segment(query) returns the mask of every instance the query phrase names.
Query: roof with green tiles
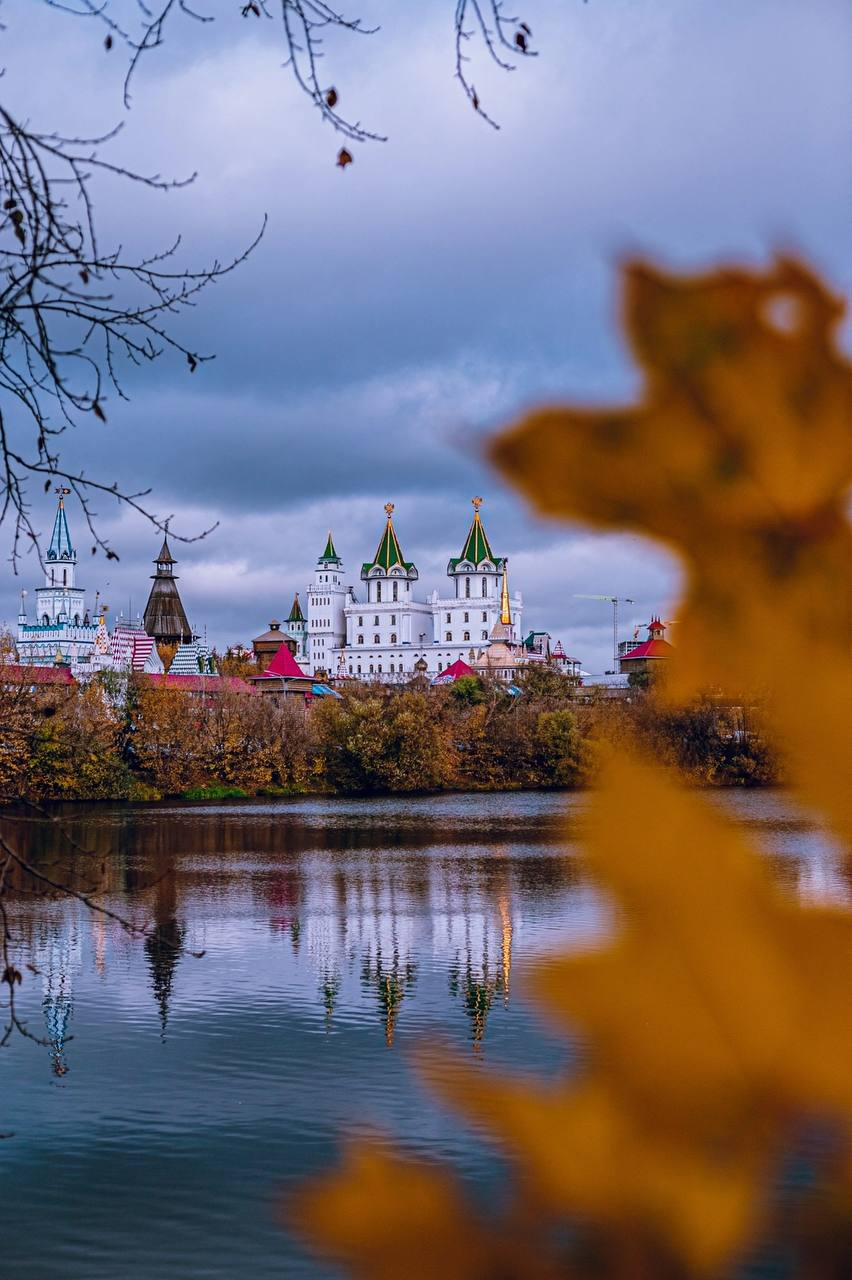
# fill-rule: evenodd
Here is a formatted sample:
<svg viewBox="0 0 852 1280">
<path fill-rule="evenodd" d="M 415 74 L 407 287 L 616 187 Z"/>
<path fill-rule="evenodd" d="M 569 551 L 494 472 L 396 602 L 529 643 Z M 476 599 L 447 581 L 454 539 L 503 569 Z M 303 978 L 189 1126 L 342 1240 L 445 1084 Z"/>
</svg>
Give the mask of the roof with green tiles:
<svg viewBox="0 0 852 1280">
<path fill-rule="evenodd" d="M 340 558 L 337 553 L 333 541 L 332 533 L 329 529 L 326 546 L 322 554 L 319 558 L 320 562 L 333 563 L 340 564 Z"/>
<path fill-rule="evenodd" d="M 301 622 L 305 621 L 304 615 L 300 604 L 298 591 L 295 595 L 292 607 L 289 615 L 287 619 L 288 623 Z"/>
<path fill-rule="evenodd" d="M 362 568 L 362 575 L 366 576 L 378 567 L 386 572 L 398 567 L 408 573 L 414 569 L 413 562 L 408 562 L 404 560 L 397 536 L 393 524 L 392 515 L 394 508 L 393 503 L 387 503 L 385 507 L 387 515 L 387 521 L 376 551 L 373 561 L 363 563 Z"/>
<path fill-rule="evenodd" d="M 451 558 L 449 563 L 451 572 L 461 563 L 469 563 L 476 567 L 487 561 L 493 564 L 499 569 L 502 565 L 502 558 L 495 557 L 493 553 L 480 517 L 479 508 L 482 502 L 482 498 L 474 498 L 472 502 L 474 507 L 474 517 L 461 553 L 459 557 Z"/>
</svg>

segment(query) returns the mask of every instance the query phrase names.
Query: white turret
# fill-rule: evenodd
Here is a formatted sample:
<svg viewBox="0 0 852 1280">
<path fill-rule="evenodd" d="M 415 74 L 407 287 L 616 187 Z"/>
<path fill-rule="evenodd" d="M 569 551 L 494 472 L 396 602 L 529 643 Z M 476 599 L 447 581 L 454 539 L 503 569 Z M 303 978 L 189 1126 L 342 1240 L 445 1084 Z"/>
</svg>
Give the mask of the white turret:
<svg viewBox="0 0 852 1280">
<path fill-rule="evenodd" d="M 326 546 L 316 565 L 313 584 L 308 588 L 308 601 L 306 670 L 311 675 L 321 671 L 334 676 L 338 663 L 338 653 L 346 642 L 346 625 L 345 608 L 351 597 L 351 590 L 346 583 L 343 562 L 336 552 L 331 531 L 329 531 Z"/>
</svg>

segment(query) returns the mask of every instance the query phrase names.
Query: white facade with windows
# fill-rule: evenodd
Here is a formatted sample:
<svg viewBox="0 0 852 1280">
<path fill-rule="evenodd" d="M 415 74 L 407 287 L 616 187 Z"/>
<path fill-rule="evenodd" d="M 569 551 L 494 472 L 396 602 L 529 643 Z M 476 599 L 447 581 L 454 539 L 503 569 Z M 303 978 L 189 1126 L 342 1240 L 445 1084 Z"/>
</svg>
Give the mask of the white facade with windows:
<svg viewBox="0 0 852 1280">
<path fill-rule="evenodd" d="M 64 501 L 70 490 L 62 486 L 56 490 L 59 500 L 51 539 L 45 558 L 45 585 L 35 590 L 35 616 L 32 621 L 28 618 L 24 592 L 19 615 L 16 645 L 19 661 L 26 665 L 50 665 L 60 658 L 74 669 L 96 663 L 103 655 L 96 650 L 96 640 L 103 621 L 96 616 L 92 617 L 87 609 L 84 590 L 74 584 L 78 557 L 71 542 L 65 510 Z"/>
<path fill-rule="evenodd" d="M 427 675 L 438 675 L 459 658 L 470 661 L 490 645 L 493 628 L 500 621 L 506 559 L 493 556 L 479 514 L 480 499 L 474 499 L 474 518 L 460 556 L 449 561 L 447 572 L 450 585 L 444 594 L 435 589 L 426 599 L 418 595 L 419 575 L 415 564 L 405 561 L 393 524 L 393 504 L 386 504 L 386 524 L 373 560 L 362 564 L 358 594 L 346 582 L 342 563 L 334 548 L 331 533 L 308 592 L 308 672 L 394 682 L 409 679 L 424 664 Z M 522 598 L 518 592 L 511 598 L 512 634 L 518 642 L 521 638 Z"/>
<path fill-rule="evenodd" d="M 307 620 L 304 656 L 297 650 L 296 658 L 308 674 L 324 673 L 333 677 L 337 668 L 339 650 L 345 644 L 347 629 L 345 612 L 352 595 L 351 588 L 346 584 L 344 564 L 335 549 L 331 532 L 329 532 L 326 546 L 316 565 L 313 582 L 307 590 Z"/>
</svg>

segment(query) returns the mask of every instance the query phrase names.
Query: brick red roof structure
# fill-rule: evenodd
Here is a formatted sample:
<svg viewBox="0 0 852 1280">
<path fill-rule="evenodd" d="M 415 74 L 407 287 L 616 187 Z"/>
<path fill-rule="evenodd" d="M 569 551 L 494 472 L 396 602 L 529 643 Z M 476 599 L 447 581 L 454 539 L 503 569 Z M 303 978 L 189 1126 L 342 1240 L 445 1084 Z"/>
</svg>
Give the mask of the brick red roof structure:
<svg viewBox="0 0 852 1280">
<path fill-rule="evenodd" d="M 63 665 L 57 666 L 34 666 L 9 663 L 0 665 L 0 683 L 28 684 L 33 685 L 74 686 L 76 682 L 69 667 Z"/>
<path fill-rule="evenodd" d="M 675 651 L 672 645 L 664 639 L 665 626 L 658 617 L 654 617 L 648 625 L 649 638 L 641 644 L 632 649 L 620 658 L 620 664 L 628 662 L 652 659 L 667 659 L 672 657 Z"/>
<path fill-rule="evenodd" d="M 254 693 L 251 685 L 240 677 L 232 676 L 192 674 L 179 675 L 143 673 L 142 677 L 146 682 L 158 686 L 166 686 L 192 692 L 216 693 L 225 690 L 243 693 Z"/>
</svg>

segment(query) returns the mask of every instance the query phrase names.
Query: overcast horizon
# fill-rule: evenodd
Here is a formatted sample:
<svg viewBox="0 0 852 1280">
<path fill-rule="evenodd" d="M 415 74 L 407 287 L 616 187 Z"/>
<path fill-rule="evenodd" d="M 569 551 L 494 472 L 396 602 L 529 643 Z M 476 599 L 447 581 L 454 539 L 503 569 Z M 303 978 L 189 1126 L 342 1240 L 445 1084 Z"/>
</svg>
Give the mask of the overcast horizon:
<svg viewBox="0 0 852 1280">
<path fill-rule="evenodd" d="M 740 0 L 530 0 L 522 6 L 539 56 L 502 75 L 477 54 L 475 82 L 500 131 L 476 118 L 453 78 L 452 3 L 431 0 L 404 14 L 382 0 L 353 1 L 353 11 L 383 23 L 379 35 L 330 39 L 326 66 L 347 111 L 390 140 L 351 147 L 356 162 L 343 172 L 333 162 L 340 141 L 293 86 L 267 23 L 239 21 L 176 25 L 165 49 L 142 62 L 128 114 L 121 105 L 124 53 L 105 53 L 100 25 L 18 0 L 3 5 L 5 96 L 37 126 L 83 136 L 127 119 L 109 157 L 150 172 L 199 175 L 191 187 L 165 195 L 114 181 L 97 184 L 101 243 L 121 240 L 139 256 L 184 235 L 185 261 L 194 266 L 241 251 L 268 213 L 267 234 L 244 266 L 211 288 L 174 328 L 217 358 L 190 376 L 185 360 L 165 358 L 126 377 L 130 400 L 106 400 L 107 421 L 68 434 L 62 460 L 108 482 L 153 489 L 152 508 L 182 534 L 219 524 L 203 542 L 173 546 L 189 621 L 220 648 L 264 632 L 271 617 L 286 618 L 295 591 L 304 592 L 330 527 L 356 590 L 361 562 L 373 554 L 390 499 L 402 548 L 418 567 L 423 596 L 445 583 L 446 562 L 462 548 L 475 493 L 484 495 L 483 519 L 495 553 L 509 556 L 511 587 L 524 595 L 524 627 L 547 630 L 592 673 L 611 666 L 611 609 L 577 594 L 628 596 L 622 635 L 657 612 L 676 620 L 678 568 L 664 550 L 629 535 L 604 535 L 536 518 L 481 459 L 484 436 L 528 407 L 546 401 L 625 402 L 640 386 L 617 327 L 617 262 L 636 251 L 688 271 L 726 260 L 762 265 L 778 250 L 801 253 L 847 295 L 852 287 L 852 22 L 843 1 Z M 138 516 L 105 500 L 97 505 L 120 562 L 91 556 L 76 503 L 67 511 L 80 561 L 78 583 L 119 610 L 143 611 L 161 536 Z M 43 580 L 34 555 L 0 577 L 0 618 L 14 626 L 21 587 L 31 593 Z M 29 491 L 36 523 L 49 538 L 56 503 L 37 483 Z"/>
</svg>

